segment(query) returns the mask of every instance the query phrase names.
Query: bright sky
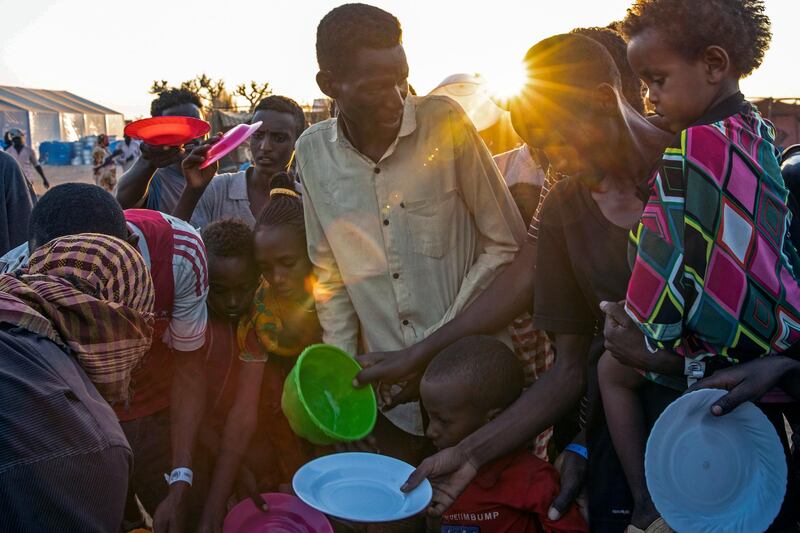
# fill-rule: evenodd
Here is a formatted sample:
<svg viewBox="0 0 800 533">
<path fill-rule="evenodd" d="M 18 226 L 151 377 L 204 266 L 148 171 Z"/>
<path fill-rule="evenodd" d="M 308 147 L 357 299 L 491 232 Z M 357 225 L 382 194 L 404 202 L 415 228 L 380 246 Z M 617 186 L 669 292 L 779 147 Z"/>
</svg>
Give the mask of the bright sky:
<svg viewBox="0 0 800 533">
<path fill-rule="evenodd" d="M 331 0 L 196 0 L 189 2 L 158 0 L 111 2 L 100 0 L 0 0 L 0 85 L 67 90 L 124 113 L 129 118 L 148 115 L 151 96 L 146 92 L 154 79 L 165 79 L 174 84 L 204 72 L 214 78 L 224 78 L 229 89 L 252 79 L 270 82 L 274 92 L 307 102 L 321 95 L 316 85 L 315 34 L 320 17 L 342 2 Z M 518 69 L 522 55 L 536 40 L 580 26 L 601 26 L 622 17 L 632 0 L 560 0 L 547 2 L 528 0 L 371 0 L 397 16 L 403 25 L 405 46 L 410 67 L 410 81 L 420 94 L 426 93 L 448 75 L 460 72 L 480 72 L 499 83 Z M 800 78 L 795 67 L 800 38 L 796 25 L 800 17 L 800 3 L 796 0 L 766 0 L 773 27 L 773 43 L 761 68 L 742 84 L 747 96 L 800 96 Z"/>
</svg>

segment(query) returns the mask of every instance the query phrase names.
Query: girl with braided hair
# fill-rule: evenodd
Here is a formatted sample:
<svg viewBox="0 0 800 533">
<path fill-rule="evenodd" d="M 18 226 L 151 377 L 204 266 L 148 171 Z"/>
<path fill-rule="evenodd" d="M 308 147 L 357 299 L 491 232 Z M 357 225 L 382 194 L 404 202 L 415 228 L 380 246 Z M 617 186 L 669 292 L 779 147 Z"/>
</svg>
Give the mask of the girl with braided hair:
<svg viewBox="0 0 800 533">
<path fill-rule="evenodd" d="M 231 420 L 250 418 L 249 431 L 236 431 L 237 424 L 230 427 L 238 440 L 241 453 L 220 450 L 199 530 L 205 532 L 220 527 L 238 470 L 240 484 L 249 495 L 287 490 L 297 469 L 322 451 L 294 435 L 280 407 L 284 381 L 305 346 L 321 342 L 321 332 L 311 292 L 314 284 L 311 264 L 307 254 L 302 201 L 288 174 L 281 172 L 274 175 L 271 180 L 269 201 L 259 217 L 254 232 L 252 253 L 261 275 L 250 311 L 240 318 L 237 325 L 238 366 L 247 368 L 235 387 Z M 210 225 L 204 233 L 204 238 L 216 232 L 220 221 Z"/>
<path fill-rule="evenodd" d="M 288 174 L 282 172 L 274 175 L 271 181 L 270 202 L 261 214 L 256 226 L 254 255 L 262 275 L 263 282 L 256 294 L 257 310 L 248 328 L 240 328 L 240 344 L 247 349 L 247 334 L 253 331 L 260 347 L 255 352 L 270 353 L 285 357 L 296 357 L 306 346 L 321 340 L 321 331 L 317 317 L 312 292 L 315 280 L 311 263 L 307 253 L 303 206 L 300 196 L 295 190 Z M 252 357 L 261 357 L 252 350 L 248 354 Z"/>
</svg>

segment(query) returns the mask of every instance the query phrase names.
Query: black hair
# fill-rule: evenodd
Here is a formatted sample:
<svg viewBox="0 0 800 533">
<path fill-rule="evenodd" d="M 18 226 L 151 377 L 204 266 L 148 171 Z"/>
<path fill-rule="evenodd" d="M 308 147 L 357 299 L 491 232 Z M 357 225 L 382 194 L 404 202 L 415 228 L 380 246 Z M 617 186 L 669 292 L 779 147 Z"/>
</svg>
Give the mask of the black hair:
<svg viewBox="0 0 800 533">
<path fill-rule="evenodd" d="M 605 47 L 616 65 L 619 72 L 622 91 L 623 96 L 632 107 L 642 115 L 645 110 L 644 85 L 637 74 L 633 70 L 628 62 L 627 55 L 627 43 L 619 32 L 609 27 L 588 27 L 574 29 L 569 33 L 582 35 L 591 38 Z"/>
<path fill-rule="evenodd" d="M 196 106 L 202 111 L 202 102 L 199 96 L 190 90 L 185 88 L 172 88 L 159 93 L 157 97 L 151 102 L 151 117 L 161 116 L 166 109 L 185 104 L 192 104 Z"/>
<path fill-rule="evenodd" d="M 373 49 L 388 49 L 402 44 L 402 30 L 399 20 L 391 14 L 379 8 L 361 3 L 351 3 L 336 7 L 323 17 L 317 28 L 316 53 L 320 69 L 338 73 L 345 72 L 348 64 L 359 50 L 366 48 Z"/>
<path fill-rule="evenodd" d="M 296 124 L 296 137 L 299 137 L 307 127 L 307 121 L 302 107 L 294 100 L 288 97 L 279 95 L 271 95 L 258 102 L 254 110 L 254 114 L 259 111 L 272 111 L 289 114 L 294 117 Z"/>
<path fill-rule="evenodd" d="M 790 193 L 789 203 L 791 208 L 792 199 L 796 200 L 800 199 L 800 145 L 794 145 L 785 149 L 781 157 L 781 172 L 784 182 Z M 793 231 L 790 233 L 794 236 L 796 232 Z M 794 225 L 794 219 L 792 224 Z"/>
<path fill-rule="evenodd" d="M 771 40 L 771 26 L 763 0 L 638 0 L 629 8 L 620 28 L 629 39 L 651 28 L 655 29 L 667 43 L 690 60 L 698 58 L 708 46 L 717 45 L 724 49 L 730 58 L 732 68 L 742 77 L 752 73 L 762 62 Z"/>
<path fill-rule="evenodd" d="M 800 156 L 800 144 L 795 144 L 789 146 L 785 148 L 781 155 L 780 160 L 781 163 L 785 162 L 792 158 L 796 156 Z"/>
<path fill-rule="evenodd" d="M 606 48 L 594 39 L 579 34 L 560 34 L 540 41 L 528 50 L 524 59 L 527 69 L 527 85 L 537 85 L 534 90 L 549 93 L 565 93 L 569 96 L 581 98 L 574 94 L 576 89 L 592 89 L 602 83 L 606 83 L 621 91 L 621 84 L 619 71 L 612 57 Z"/>
<path fill-rule="evenodd" d="M 618 93 L 622 92 L 619 72 L 613 59 L 605 47 L 591 38 L 576 34 L 561 34 L 542 40 L 529 49 L 524 59 L 527 73 L 527 79 L 520 96 L 515 99 L 527 114 L 539 121 L 549 123 L 555 120 L 568 121 L 581 120 L 581 115 L 585 114 L 587 99 L 591 99 L 598 85 L 607 84 L 613 87 Z"/>
<path fill-rule="evenodd" d="M 517 399 L 521 393 L 524 385 L 524 375 L 521 365 L 511 349 L 494 337 L 482 335 L 464 337 L 441 351 L 427 367 L 423 379 L 431 384 L 453 382 L 467 385 L 473 393 L 471 400 L 476 407 L 488 409 L 505 408 Z"/>
<path fill-rule="evenodd" d="M 111 194 L 98 186 L 84 183 L 67 183 L 52 188 L 40 198 L 32 210 L 29 222 L 28 239 L 41 246 L 59 237 L 84 233 L 95 233 L 112 236 L 124 240 L 128 239 L 128 230 L 123 210 Z"/>
<path fill-rule="evenodd" d="M 295 188 L 290 175 L 281 171 L 272 176 L 270 184 L 270 199 L 267 205 L 261 213 L 257 222 L 257 227 L 267 227 L 289 226 L 297 231 L 305 240 L 305 225 L 302 199 L 287 192 L 277 191 L 281 189 L 294 192 Z"/>
<path fill-rule="evenodd" d="M 227 257 L 239 257 L 252 258 L 254 246 L 253 239 L 253 230 L 242 220 L 230 218 L 214 221 L 202 230 L 202 237 L 208 256 Z"/>
</svg>

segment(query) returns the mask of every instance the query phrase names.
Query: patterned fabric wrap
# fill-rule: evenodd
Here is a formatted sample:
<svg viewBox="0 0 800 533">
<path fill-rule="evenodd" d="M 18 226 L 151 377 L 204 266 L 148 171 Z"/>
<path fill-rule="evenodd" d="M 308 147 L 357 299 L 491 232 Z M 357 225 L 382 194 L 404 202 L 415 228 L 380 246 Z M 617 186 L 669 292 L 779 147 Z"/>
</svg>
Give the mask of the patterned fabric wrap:
<svg viewBox="0 0 800 533">
<path fill-rule="evenodd" d="M 297 357 L 306 346 L 280 346 L 279 337 L 284 328 L 283 323 L 280 317 L 281 309 L 276 298 L 272 295 L 267 282 L 262 280 L 261 284 L 255 293 L 253 305 L 249 314 L 240 320 L 238 325 L 237 336 L 241 360 L 246 361 L 265 362 L 270 354 L 285 357 Z"/>
<path fill-rule="evenodd" d="M 674 145 L 666 150 L 650 181 L 649 197 L 638 228 L 631 233 L 632 273 L 627 294 L 627 312 L 639 325 L 652 348 L 668 349 L 695 360 L 719 355 L 734 363 L 785 351 L 800 339 L 800 290 L 796 277 L 799 257 L 787 236 L 791 214 L 786 206 L 788 193 L 781 176 L 774 139 L 774 128 L 749 104 L 743 101 L 727 116 L 709 124 L 693 126 L 682 132 Z"/>
<path fill-rule="evenodd" d="M 150 347 L 152 337 L 154 292 L 151 278 L 143 259 L 136 249 L 117 238 L 96 234 L 82 234 L 55 239 L 31 254 L 29 266 L 16 274 L 0 275 L 0 321 L 18 326 L 49 339 L 72 353 L 102 396 L 110 403 L 128 400 L 131 370 L 140 362 Z"/>
</svg>

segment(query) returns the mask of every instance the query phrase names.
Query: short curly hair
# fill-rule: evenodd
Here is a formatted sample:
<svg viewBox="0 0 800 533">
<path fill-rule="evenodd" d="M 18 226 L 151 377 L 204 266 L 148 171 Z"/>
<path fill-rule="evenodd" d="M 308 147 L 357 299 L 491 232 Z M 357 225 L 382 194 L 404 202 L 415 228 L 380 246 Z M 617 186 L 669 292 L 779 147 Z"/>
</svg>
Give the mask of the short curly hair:
<svg viewBox="0 0 800 533">
<path fill-rule="evenodd" d="M 762 0 L 636 0 L 635 4 L 629 9 L 620 29 L 629 39 L 651 28 L 655 29 L 677 50 L 689 59 L 696 59 L 709 46 L 716 45 L 725 49 L 730 58 L 732 66 L 741 77 L 747 76 L 760 66 L 771 41 L 771 25 Z"/>
<path fill-rule="evenodd" d="M 52 188 L 40 198 L 33 208 L 28 225 L 28 239 L 40 246 L 56 238 L 83 233 L 95 233 L 112 236 L 125 240 L 128 236 L 128 228 L 123 210 L 112 195 L 103 189 L 93 184 L 79 183 L 66 183 Z"/>
<path fill-rule="evenodd" d="M 298 138 L 307 127 L 307 121 L 302 107 L 294 100 L 288 97 L 279 95 L 271 95 L 261 100 L 260 100 L 254 109 L 253 113 L 260 111 L 272 111 L 289 114 L 294 117 L 296 125 L 295 132 Z"/>
<path fill-rule="evenodd" d="M 202 111 L 203 106 L 200 97 L 195 93 L 185 88 L 173 88 L 164 91 L 158 94 L 157 98 L 152 101 L 151 106 L 151 116 L 156 117 L 161 116 L 166 109 L 180 105 L 187 104 L 194 104 Z"/>
<path fill-rule="evenodd" d="M 402 30 L 399 20 L 391 14 L 379 8 L 361 3 L 351 3 L 336 7 L 323 17 L 317 28 L 316 53 L 319 69 L 339 73 L 346 72 L 347 66 L 357 52 L 362 48 L 381 49 L 388 49 L 402 44 Z"/>
<path fill-rule="evenodd" d="M 478 392 L 469 399 L 472 405 L 486 410 L 505 408 L 515 401 L 521 393 L 524 385 L 524 373 L 519 361 L 512 350 L 501 341 L 493 337 L 485 335 L 475 335 L 462 338 L 445 348 L 430 362 L 423 376 L 425 382 L 436 385 L 457 383 L 467 385 L 472 390 Z"/>
<path fill-rule="evenodd" d="M 201 235 L 208 255 L 219 257 L 252 257 L 254 252 L 253 231 L 243 220 L 228 218 L 213 222 L 204 228 Z"/>
<path fill-rule="evenodd" d="M 619 72 L 623 96 L 633 108 L 641 114 L 645 113 L 645 109 L 643 84 L 628 62 L 627 55 L 627 44 L 622 35 L 617 31 L 608 27 L 587 27 L 573 29 L 570 33 L 586 36 L 603 45 L 611 56 Z"/>
</svg>

